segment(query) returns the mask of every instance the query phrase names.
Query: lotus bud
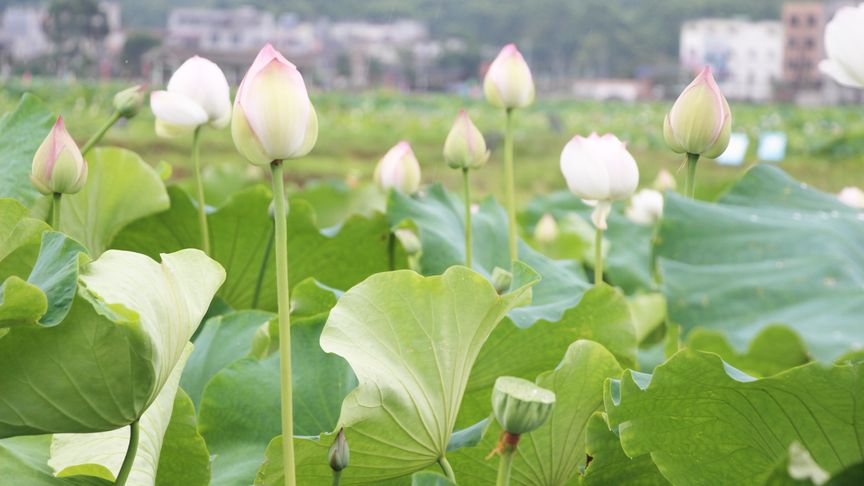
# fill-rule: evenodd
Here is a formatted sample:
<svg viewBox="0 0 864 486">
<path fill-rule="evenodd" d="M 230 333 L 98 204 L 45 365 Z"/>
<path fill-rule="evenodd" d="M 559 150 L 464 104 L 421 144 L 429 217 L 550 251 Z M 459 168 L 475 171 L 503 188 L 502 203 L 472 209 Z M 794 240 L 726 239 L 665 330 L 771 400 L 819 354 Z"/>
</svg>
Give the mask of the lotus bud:
<svg viewBox="0 0 864 486">
<path fill-rule="evenodd" d="M 858 88 L 864 88 L 864 58 L 861 54 L 861 47 L 864 43 L 864 3 L 860 3 L 857 7 L 847 6 L 838 10 L 830 22 L 826 25 L 824 41 L 825 49 L 828 59 L 821 61 L 819 68 L 823 73 L 829 76 L 842 85 Z"/>
<path fill-rule="evenodd" d="M 491 275 L 491 280 L 494 288 L 499 295 L 503 294 L 508 291 L 511 285 L 513 277 L 512 273 L 500 267 L 495 267 Z"/>
<path fill-rule="evenodd" d="M 404 228 L 394 230 L 394 234 L 401 244 L 407 255 L 418 255 L 422 250 L 422 244 L 420 240 L 412 230 Z"/>
<path fill-rule="evenodd" d="M 486 147 L 486 142 L 481 132 L 474 124 L 465 110 L 460 111 L 446 139 L 444 147 L 444 159 L 450 167 L 456 169 L 474 169 L 483 166 L 489 158 L 490 154 Z"/>
<path fill-rule="evenodd" d="M 350 454 L 349 446 L 345 437 L 344 428 L 341 428 L 329 450 L 329 464 L 332 470 L 337 472 L 347 468 L 349 464 Z"/>
<path fill-rule="evenodd" d="M 666 143 L 673 152 L 700 155 L 709 158 L 715 158 L 721 155 L 728 145 L 731 134 L 731 112 L 728 104 L 712 74 L 710 66 L 706 66 L 677 99 L 665 119 L 663 132 Z"/>
<path fill-rule="evenodd" d="M 514 44 L 508 44 L 501 51 L 489 67 L 484 80 L 484 93 L 488 102 L 496 107 L 509 109 L 529 106 L 534 101 L 535 93 L 535 88 L 531 72 L 523 57 Z"/>
<path fill-rule="evenodd" d="M 316 143 L 318 134 L 318 121 L 316 112 L 309 98 L 304 80 L 298 69 L 268 43 L 261 50 L 239 86 L 235 100 L 232 122 L 232 136 L 236 147 L 252 164 L 267 165 L 276 160 L 299 158 L 309 153 Z"/>
<path fill-rule="evenodd" d="M 55 124 L 36 152 L 32 163 L 31 182 L 38 191 L 45 195 L 54 193 L 71 194 L 79 192 L 86 182 L 88 173 L 87 164 L 78 147 L 66 129 L 62 116 L 58 118 Z"/>
<path fill-rule="evenodd" d="M 135 116 L 140 110 L 144 102 L 144 85 L 137 85 L 121 91 L 116 94 L 113 99 L 113 107 L 121 117 L 129 119 Z"/>
<path fill-rule="evenodd" d="M 184 62 L 170 78 L 166 90 L 153 91 L 150 96 L 150 106 L 156 118 L 156 131 L 159 136 L 173 136 L 188 132 L 202 125 L 209 124 L 217 128 L 224 128 L 230 120 L 231 106 L 228 82 L 224 74 L 216 64 L 202 57 L 194 56 Z"/>
<path fill-rule="evenodd" d="M 519 378 L 506 376 L 497 378 L 492 393 L 492 408 L 496 419 L 506 433 L 517 436 L 534 431 L 542 425 L 550 415 L 556 399 L 554 392 L 543 388 L 530 381 Z"/>
<path fill-rule="evenodd" d="M 677 182 L 675 178 L 669 171 L 665 169 L 661 169 L 658 173 L 652 185 L 654 189 L 660 192 L 664 192 L 668 190 L 675 190 L 677 187 Z"/>
<path fill-rule="evenodd" d="M 559 236 L 559 227 L 554 217 L 550 213 L 545 213 L 536 224 L 534 232 L 534 238 L 538 243 L 547 244 L 554 242 Z"/>
<path fill-rule="evenodd" d="M 864 191 L 863 191 L 857 187 L 844 187 L 837 195 L 838 199 L 843 203 L 854 208 L 864 209 Z"/>
<path fill-rule="evenodd" d="M 413 194 L 418 190 L 421 177 L 421 172 L 419 164 L 408 141 L 401 141 L 389 150 L 376 166 L 373 177 L 377 185 L 383 190 L 393 189 L 405 194 Z"/>
<path fill-rule="evenodd" d="M 632 196 L 630 205 L 625 211 L 625 216 L 632 221 L 641 224 L 654 224 L 662 215 L 664 199 L 662 193 L 655 190 L 646 188 L 639 191 Z"/>
</svg>

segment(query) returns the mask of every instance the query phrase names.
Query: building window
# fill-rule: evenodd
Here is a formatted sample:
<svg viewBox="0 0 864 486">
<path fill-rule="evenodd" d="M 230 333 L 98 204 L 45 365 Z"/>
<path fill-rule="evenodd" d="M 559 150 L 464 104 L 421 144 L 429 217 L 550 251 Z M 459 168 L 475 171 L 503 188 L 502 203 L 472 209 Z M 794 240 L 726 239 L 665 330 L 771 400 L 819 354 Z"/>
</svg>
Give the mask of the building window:
<svg viewBox="0 0 864 486">
<path fill-rule="evenodd" d="M 797 15 L 791 15 L 789 19 L 789 24 L 794 27 L 798 26 L 799 22 Z"/>
<path fill-rule="evenodd" d="M 812 14 L 810 14 L 807 19 L 807 25 L 811 27 L 812 27 L 816 26 L 817 22 L 816 16 Z"/>
<path fill-rule="evenodd" d="M 797 47 L 797 39 L 795 38 L 789 38 L 787 43 L 788 47 L 793 49 Z"/>
<path fill-rule="evenodd" d="M 813 49 L 815 45 L 815 40 L 811 37 L 809 37 L 804 40 L 804 45 L 806 49 Z"/>
</svg>

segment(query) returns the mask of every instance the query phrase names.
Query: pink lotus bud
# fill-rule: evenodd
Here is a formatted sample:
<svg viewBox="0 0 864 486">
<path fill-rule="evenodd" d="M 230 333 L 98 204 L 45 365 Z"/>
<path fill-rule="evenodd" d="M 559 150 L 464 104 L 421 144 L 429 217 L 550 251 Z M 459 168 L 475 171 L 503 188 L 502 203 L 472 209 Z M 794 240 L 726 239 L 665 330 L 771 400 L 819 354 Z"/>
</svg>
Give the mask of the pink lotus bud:
<svg viewBox="0 0 864 486">
<path fill-rule="evenodd" d="M 677 187 L 677 182 L 675 178 L 669 171 L 665 169 L 661 169 L 658 173 L 652 185 L 654 189 L 660 192 L 663 192 L 667 190 L 675 190 Z"/>
<path fill-rule="evenodd" d="M 825 29 L 825 49 L 828 59 L 822 61 L 819 65 L 820 70 L 831 77 L 839 83 L 851 87 L 864 88 L 864 55 L 862 55 L 862 45 L 864 45 L 864 2 L 855 7 L 847 6 L 838 10 L 833 18 L 827 25 Z"/>
<path fill-rule="evenodd" d="M 544 244 L 549 244 L 557 240 L 560 233 L 558 225 L 554 217 L 549 213 L 545 213 L 536 224 L 534 232 L 534 239 L 538 242 Z"/>
<path fill-rule="evenodd" d="M 486 142 L 481 132 L 474 124 L 465 110 L 460 111 L 446 139 L 444 147 L 444 157 L 449 167 L 457 169 L 471 169 L 478 168 L 484 165 L 488 159 L 490 154 L 486 147 Z"/>
<path fill-rule="evenodd" d="M 226 127 L 230 119 L 231 107 L 228 82 L 224 74 L 216 64 L 202 57 L 195 56 L 186 60 L 171 77 L 166 90 L 152 92 L 150 98 L 151 109 L 157 120 L 157 133 L 161 136 L 170 136 L 187 132 L 208 123 L 218 128 Z"/>
<path fill-rule="evenodd" d="M 232 136 L 237 149 L 253 164 L 266 165 L 276 160 L 299 158 L 309 153 L 317 142 L 318 128 L 317 114 L 311 102 L 302 76 L 296 66 L 287 60 L 268 43 L 261 50 L 240 84 L 235 100 L 232 124 Z"/>
<path fill-rule="evenodd" d="M 484 91 L 487 101 L 494 106 L 501 108 L 519 108 L 528 106 L 533 102 L 535 95 L 535 88 L 530 69 L 519 51 L 514 44 L 507 44 L 488 68 L 484 81 Z"/>
<path fill-rule="evenodd" d="M 413 194 L 418 190 L 421 177 L 420 167 L 408 141 L 401 141 L 387 152 L 377 165 L 374 174 L 374 180 L 382 190 L 394 189 L 405 194 Z"/>
<path fill-rule="evenodd" d="M 665 119 L 663 132 L 666 143 L 674 152 L 699 155 L 709 158 L 715 158 L 722 154 L 728 145 L 731 133 L 731 112 L 728 104 L 713 76 L 710 67 L 706 66 L 677 99 Z"/>
<path fill-rule="evenodd" d="M 37 150 L 34 156 L 30 178 L 35 188 L 44 194 L 60 193 L 65 194 L 73 194 L 79 192 L 87 181 L 87 164 L 75 142 L 65 128 L 63 117 L 59 117 L 48 135 Z"/>
<path fill-rule="evenodd" d="M 625 211 L 625 216 L 632 221 L 641 224 L 653 224 L 662 216 L 664 201 L 663 194 L 655 190 L 645 188 L 635 193 L 631 198 L 630 205 Z"/>
</svg>

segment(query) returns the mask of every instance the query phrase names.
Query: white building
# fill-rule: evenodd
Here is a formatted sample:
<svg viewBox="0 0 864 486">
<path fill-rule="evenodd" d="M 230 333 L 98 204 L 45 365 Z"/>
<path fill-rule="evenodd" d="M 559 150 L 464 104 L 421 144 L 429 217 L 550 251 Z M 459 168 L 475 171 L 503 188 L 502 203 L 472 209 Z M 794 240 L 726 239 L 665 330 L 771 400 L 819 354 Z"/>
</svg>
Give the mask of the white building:
<svg viewBox="0 0 864 486">
<path fill-rule="evenodd" d="M 783 78 L 783 57 L 784 41 L 783 24 L 778 21 L 753 21 L 742 19 L 699 19 L 684 23 L 681 30 L 679 58 L 682 67 L 695 73 L 706 65 L 711 65 L 718 83 L 728 99 L 766 101 L 773 98 L 775 84 Z"/>
<path fill-rule="evenodd" d="M 26 61 L 49 53 L 52 48 L 52 44 L 43 31 L 42 26 L 44 11 L 43 7 L 27 6 L 8 6 L 2 14 L 2 22 L 0 22 L 0 41 L 4 46 L 11 59 L 15 61 Z"/>
</svg>

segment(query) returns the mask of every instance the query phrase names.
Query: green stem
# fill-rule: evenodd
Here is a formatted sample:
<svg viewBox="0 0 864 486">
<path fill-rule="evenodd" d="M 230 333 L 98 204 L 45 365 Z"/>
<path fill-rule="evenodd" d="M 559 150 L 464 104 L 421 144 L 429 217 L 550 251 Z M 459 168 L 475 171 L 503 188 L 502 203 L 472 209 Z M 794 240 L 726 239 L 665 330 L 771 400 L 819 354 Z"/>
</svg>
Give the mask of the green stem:
<svg viewBox="0 0 864 486">
<path fill-rule="evenodd" d="M 505 142 L 505 184 L 508 218 L 508 238 L 511 261 L 518 259 L 517 242 L 516 210 L 515 205 L 515 185 L 513 154 L 512 115 L 513 109 L 509 107 L 506 111 Z"/>
<path fill-rule="evenodd" d="M 52 228 L 56 231 L 60 231 L 60 221 L 61 201 L 62 193 L 55 192 L 53 194 L 52 217 Z"/>
<path fill-rule="evenodd" d="M 396 241 L 396 237 L 395 232 L 391 230 L 388 234 L 387 248 L 388 256 L 388 267 L 389 271 L 394 271 L 396 266 L 395 259 Z"/>
<path fill-rule="evenodd" d="M 201 235 L 201 240 L 202 248 L 207 255 L 210 255 L 210 242 L 205 200 L 203 179 L 202 178 L 199 151 L 200 153 L 200 134 L 201 126 L 198 126 L 193 133 L 192 156 L 196 182 L 199 228 Z"/>
<path fill-rule="evenodd" d="M 295 486 L 295 466 L 293 440 L 293 409 L 291 359 L 290 300 L 289 293 L 287 246 L 287 211 L 285 198 L 282 160 L 271 162 L 273 196 L 275 211 L 275 239 L 277 282 L 277 305 L 279 321 L 279 337 L 281 396 L 282 431 L 283 439 L 283 458 L 285 486 Z"/>
<path fill-rule="evenodd" d="M 341 480 L 341 475 L 342 471 L 341 470 L 339 471 L 333 470 L 332 479 L 332 486 L 340 486 Z"/>
<path fill-rule="evenodd" d="M 471 202 L 469 176 L 469 168 L 463 168 L 464 193 L 465 215 L 465 244 L 466 266 L 470 269 L 472 266 L 472 243 Z"/>
<path fill-rule="evenodd" d="M 604 267 L 602 246 L 604 230 L 597 227 L 595 235 L 595 247 L 594 270 L 594 285 L 599 286 L 603 281 L 603 265 Z"/>
<path fill-rule="evenodd" d="M 442 470 L 444 474 L 451 482 L 456 483 L 456 479 L 455 474 L 453 470 L 446 457 L 443 455 L 439 458 L 438 463 Z"/>
<path fill-rule="evenodd" d="M 86 155 L 102 138 L 107 131 L 122 117 L 119 112 L 115 111 L 102 127 L 85 143 L 81 150 L 82 155 Z"/>
<path fill-rule="evenodd" d="M 501 451 L 496 486 L 509 486 L 512 464 L 515 453 L 515 448 L 508 450 L 506 449 Z"/>
<path fill-rule="evenodd" d="M 695 198 L 695 179 L 697 163 L 700 154 L 695 154 L 687 153 L 687 176 L 685 182 L 685 189 L 686 195 L 692 199 Z"/>
<path fill-rule="evenodd" d="M 271 220 L 271 225 L 264 254 L 262 259 L 255 286 L 251 305 L 252 309 L 257 308 L 259 302 L 261 290 L 262 290 L 264 278 L 268 265 L 270 255 L 272 251 L 273 243 L 275 232 L 275 228 Z"/>
<path fill-rule="evenodd" d="M 139 439 L 139 421 L 137 420 L 130 424 L 130 432 L 128 448 L 121 467 L 114 483 L 114 486 L 124 486 L 131 471 L 137 451 Z"/>
</svg>

